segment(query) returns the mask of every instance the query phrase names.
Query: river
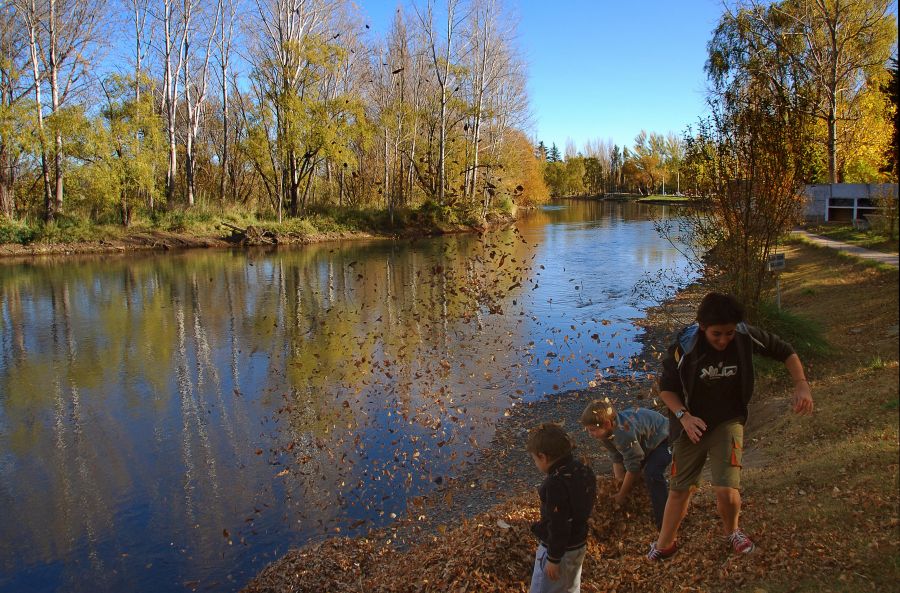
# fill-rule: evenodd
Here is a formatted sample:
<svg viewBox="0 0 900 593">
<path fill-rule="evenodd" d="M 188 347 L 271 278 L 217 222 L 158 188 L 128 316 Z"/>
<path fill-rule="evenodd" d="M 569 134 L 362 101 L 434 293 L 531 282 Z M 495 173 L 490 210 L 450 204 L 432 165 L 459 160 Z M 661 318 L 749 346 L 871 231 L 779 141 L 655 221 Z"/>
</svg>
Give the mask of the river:
<svg viewBox="0 0 900 593">
<path fill-rule="evenodd" d="M 586 385 L 609 374 L 636 372 L 628 363 L 639 350 L 632 321 L 654 302 L 633 296 L 634 284 L 661 269 L 685 269 L 682 257 L 654 232 L 651 215 L 665 215 L 664 207 L 582 201 L 560 202 L 531 213 L 512 228 L 483 235 L 458 235 L 415 240 L 332 243 L 285 249 L 200 250 L 150 255 L 112 255 L 38 259 L 24 263 L 0 262 L 0 592 L 234 591 L 290 547 L 336 535 L 358 535 L 400 517 L 409 498 L 430 492 L 490 440 L 496 421 L 518 403 Z"/>
</svg>

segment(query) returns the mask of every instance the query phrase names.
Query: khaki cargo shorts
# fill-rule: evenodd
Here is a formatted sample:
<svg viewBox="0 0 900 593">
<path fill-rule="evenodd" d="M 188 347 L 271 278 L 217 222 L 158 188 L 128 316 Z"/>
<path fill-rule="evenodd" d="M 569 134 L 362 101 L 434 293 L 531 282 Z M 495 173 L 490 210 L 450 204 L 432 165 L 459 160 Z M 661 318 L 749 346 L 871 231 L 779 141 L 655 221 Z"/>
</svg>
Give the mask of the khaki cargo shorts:
<svg viewBox="0 0 900 593">
<path fill-rule="evenodd" d="M 709 457 L 712 485 L 738 489 L 740 485 L 742 453 L 743 449 L 743 418 L 737 418 L 725 422 L 715 427 L 711 432 L 704 434 L 699 443 L 692 443 L 686 433 L 682 433 L 673 445 L 672 456 L 670 490 L 683 491 L 699 485 L 701 471 Z"/>
</svg>

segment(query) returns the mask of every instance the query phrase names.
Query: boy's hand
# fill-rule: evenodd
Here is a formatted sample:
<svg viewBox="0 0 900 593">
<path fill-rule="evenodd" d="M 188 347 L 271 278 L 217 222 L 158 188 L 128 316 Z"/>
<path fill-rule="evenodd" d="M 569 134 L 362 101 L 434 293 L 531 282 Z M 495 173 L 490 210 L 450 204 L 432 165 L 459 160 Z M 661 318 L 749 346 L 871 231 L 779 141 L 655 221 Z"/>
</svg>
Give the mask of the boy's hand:
<svg viewBox="0 0 900 593">
<path fill-rule="evenodd" d="M 548 578 L 555 581 L 559 578 L 560 574 L 560 568 L 558 563 L 553 563 L 548 560 L 545 566 L 545 572 Z"/>
<path fill-rule="evenodd" d="M 685 432 L 693 443 L 698 443 L 707 427 L 706 423 L 701 418 L 694 416 L 689 413 L 685 413 L 681 420 L 681 422 Z"/>
<path fill-rule="evenodd" d="M 624 504 L 626 499 L 626 495 L 621 494 L 617 494 L 612 497 L 613 502 L 616 507 L 620 507 Z"/>
<path fill-rule="evenodd" d="M 813 413 L 813 402 L 811 394 L 811 388 L 806 380 L 795 383 L 792 401 L 793 412 L 802 415 L 808 415 Z"/>
</svg>

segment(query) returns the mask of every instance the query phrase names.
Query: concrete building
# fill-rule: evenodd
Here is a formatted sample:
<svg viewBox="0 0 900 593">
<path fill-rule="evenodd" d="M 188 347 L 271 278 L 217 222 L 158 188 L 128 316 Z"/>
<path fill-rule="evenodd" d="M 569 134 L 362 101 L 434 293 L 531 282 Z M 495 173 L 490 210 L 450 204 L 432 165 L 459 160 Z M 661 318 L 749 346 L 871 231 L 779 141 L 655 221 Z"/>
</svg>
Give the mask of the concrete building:
<svg viewBox="0 0 900 593">
<path fill-rule="evenodd" d="M 806 186 L 805 194 L 808 199 L 804 212 L 805 219 L 810 222 L 851 222 L 862 219 L 864 220 L 866 215 L 874 213 L 877 209 L 875 199 L 881 196 L 890 196 L 898 200 L 898 184 L 815 184 Z"/>
</svg>

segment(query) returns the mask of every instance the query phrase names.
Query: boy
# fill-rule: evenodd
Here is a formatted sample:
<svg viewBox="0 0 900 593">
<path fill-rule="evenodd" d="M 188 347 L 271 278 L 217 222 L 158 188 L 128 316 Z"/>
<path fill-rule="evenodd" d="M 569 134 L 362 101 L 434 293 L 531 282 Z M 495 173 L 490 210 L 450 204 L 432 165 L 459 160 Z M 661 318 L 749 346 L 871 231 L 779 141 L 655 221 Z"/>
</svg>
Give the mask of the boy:
<svg viewBox="0 0 900 593">
<path fill-rule="evenodd" d="M 687 513 L 692 492 L 698 485 L 701 470 L 709 456 L 718 509 L 726 541 L 735 553 L 744 554 L 752 552 L 755 544 L 739 529 L 741 460 L 743 444 L 743 430 L 754 385 L 752 354 L 757 353 L 783 362 L 794 382 L 793 411 L 799 414 L 812 414 L 813 400 L 800 360 L 790 345 L 776 336 L 744 323 L 744 307 L 730 295 L 709 292 L 702 300 L 697 310 L 697 322 L 681 331 L 676 342 L 669 348 L 659 380 L 660 396 L 670 410 L 670 440 L 673 446 L 670 490 L 658 539 L 651 546 L 647 558 L 652 561 L 662 561 L 677 553 L 676 535 L 681 522 Z"/>
<path fill-rule="evenodd" d="M 539 489 L 541 519 L 532 526 L 532 531 L 539 539 L 530 589 L 530 593 L 578 593 L 580 589 L 581 568 L 585 556 L 588 527 L 587 521 L 596 500 L 596 479 L 592 470 L 573 458 L 571 441 L 562 426 L 551 423 L 543 423 L 529 432 L 526 447 L 536 466 L 546 477 Z"/>
<path fill-rule="evenodd" d="M 668 421 L 663 415 L 653 410 L 642 408 L 616 412 L 608 400 L 602 401 L 597 400 L 590 403 L 584 411 L 580 419 L 587 432 L 609 450 L 613 458 L 613 473 L 620 487 L 613 501 L 618 505 L 622 505 L 629 494 L 640 473 L 643 472 L 644 480 L 649 492 L 654 520 L 658 530 L 661 526 L 669 487 L 664 474 L 672 458 L 668 448 Z"/>
</svg>

